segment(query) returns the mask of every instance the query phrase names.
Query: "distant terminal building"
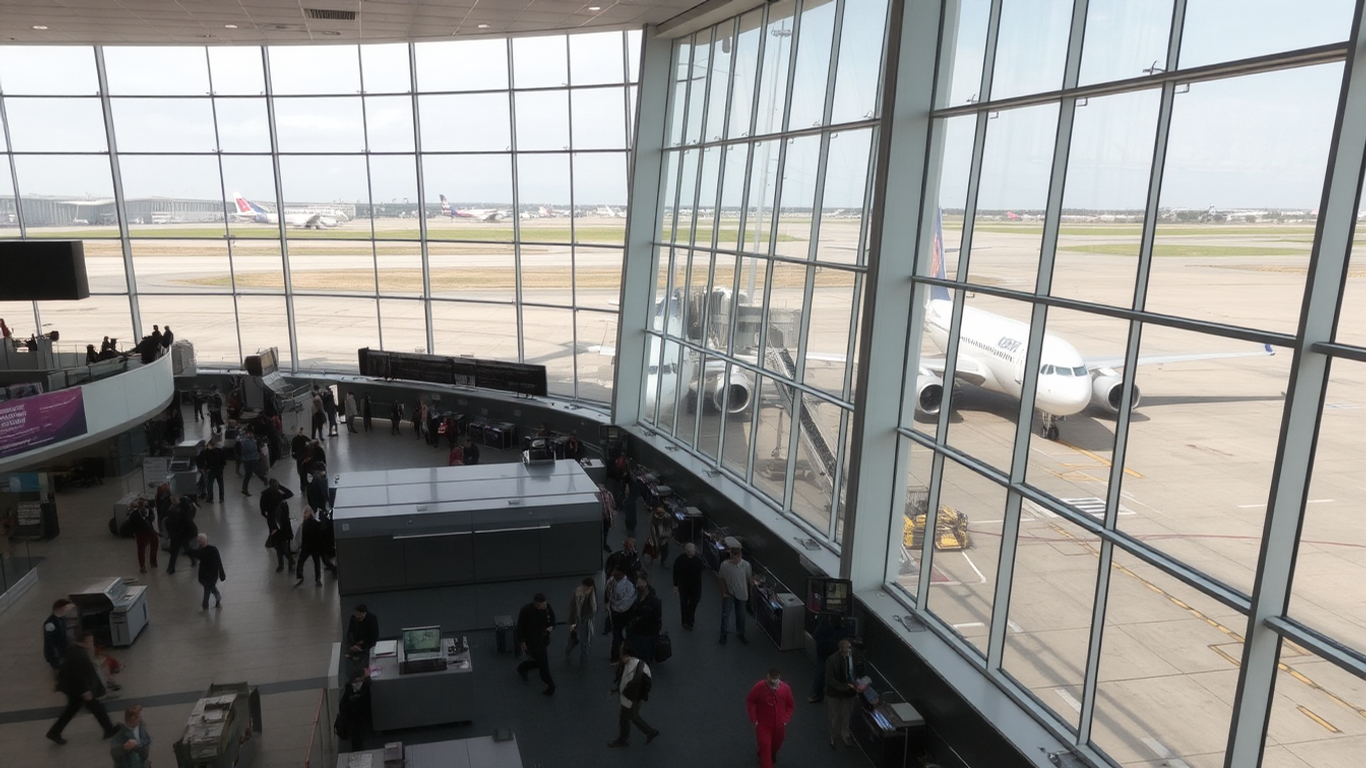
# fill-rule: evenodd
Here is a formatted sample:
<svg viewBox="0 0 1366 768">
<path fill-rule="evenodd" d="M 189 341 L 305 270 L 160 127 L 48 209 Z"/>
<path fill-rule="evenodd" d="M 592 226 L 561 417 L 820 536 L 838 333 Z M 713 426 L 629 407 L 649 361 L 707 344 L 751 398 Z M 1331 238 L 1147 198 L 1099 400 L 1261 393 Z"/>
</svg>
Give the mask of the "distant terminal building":
<svg viewBox="0 0 1366 768">
<path fill-rule="evenodd" d="M 0 196 L 0 226 L 18 227 L 20 209 L 25 227 L 40 227 L 99 225 L 111 226 L 117 224 L 117 208 L 114 198 L 80 198 L 69 196 L 24 195 L 17 205 L 14 195 Z M 130 224 L 222 223 L 226 209 L 230 216 L 234 209 L 231 201 L 161 197 L 125 198 L 125 207 Z M 352 203 L 291 203 L 285 204 L 288 210 L 317 208 L 340 211 L 354 219 L 356 205 Z"/>
</svg>

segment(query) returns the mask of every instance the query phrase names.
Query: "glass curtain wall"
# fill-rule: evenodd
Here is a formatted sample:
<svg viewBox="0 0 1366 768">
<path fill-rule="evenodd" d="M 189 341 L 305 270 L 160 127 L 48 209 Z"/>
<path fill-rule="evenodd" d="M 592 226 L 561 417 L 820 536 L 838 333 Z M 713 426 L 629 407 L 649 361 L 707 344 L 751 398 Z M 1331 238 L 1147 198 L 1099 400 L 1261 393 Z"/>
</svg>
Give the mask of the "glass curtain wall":
<svg viewBox="0 0 1366 768">
<path fill-rule="evenodd" d="M 834 547 L 845 495 L 849 415 L 857 401 L 851 384 L 858 364 L 854 354 L 867 264 L 865 249 L 871 182 L 870 161 L 876 147 L 886 3 L 825 0 L 781 0 L 674 42 L 659 225 L 655 246 L 654 324 L 649 333 L 642 411 L 645 421 L 745 484 Z"/>
<path fill-rule="evenodd" d="M 908 533 L 886 574 L 905 602 L 995 681 L 1081 750 L 1116 765 L 1271 766 L 1350 764 L 1361 752 L 1366 615 L 1358 586 L 1366 575 L 1366 532 L 1357 509 L 1363 407 L 1366 311 L 1343 253 L 1354 243 L 1361 146 L 1334 143 L 1363 129 L 1343 63 L 1356 49 L 1352 2 L 1324 0 L 1307 15 L 1291 4 L 1259 4 L 1255 13 L 1229 2 L 1089 2 L 1080 14 L 1071 2 L 1022 3 L 963 0 L 945 4 L 932 168 L 924 195 L 937 199 L 941 224 L 933 257 L 922 258 L 927 327 L 908 336 L 906 391 L 944 381 L 942 403 L 909 397 L 900 424 L 907 504 L 890 511 L 894 530 Z M 913 536 L 911 519 L 927 512 L 930 535 Z"/>
<path fill-rule="evenodd" d="M 0 106 L 7 165 L 0 180 L 0 236 L 84 240 L 92 297 L 80 302 L 20 303 L 0 310 L 17 335 L 58 330 L 62 344 L 99 344 L 106 335 L 128 348 L 155 323 L 194 343 L 200 364 L 233 366 L 262 347 L 277 346 L 287 370 L 355 370 L 358 347 L 485 357 L 545 365 L 552 396 L 610 401 L 612 359 L 596 352 L 615 331 L 639 32 L 611 32 L 512 39 L 387 45 L 214 48 L 0 48 Z"/>
</svg>

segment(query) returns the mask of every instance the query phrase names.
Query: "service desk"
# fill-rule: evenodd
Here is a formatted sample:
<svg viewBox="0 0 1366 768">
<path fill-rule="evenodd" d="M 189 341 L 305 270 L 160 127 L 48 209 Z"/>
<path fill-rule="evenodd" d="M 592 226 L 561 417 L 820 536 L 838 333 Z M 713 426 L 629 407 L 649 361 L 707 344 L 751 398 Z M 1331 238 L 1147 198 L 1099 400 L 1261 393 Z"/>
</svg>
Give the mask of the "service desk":
<svg viewBox="0 0 1366 768">
<path fill-rule="evenodd" d="M 869 702 L 865 700 L 852 716 L 850 730 L 852 737 L 876 768 L 908 768 L 916 764 L 916 757 L 921 751 L 921 741 L 925 727 L 924 719 L 914 708 L 907 705 L 893 705 L 879 701 Z M 896 709 L 902 709 L 906 719 L 896 713 Z"/>
<path fill-rule="evenodd" d="M 372 728 L 381 731 L 471 721 L 476 707 L 470 652 L 456 653 L 456 638 L 442 638 L 442 652 L 449 666 L 444 670 L 431 672 L 400 674 L 400 665 L 405 660 L 401 641 L 395 656 L 372 657 L 370 663 L 372 715 Z"/>
<path fill-rule="evenodd" d="M 506 741 L 497 741 L 488 736 L 482 737 L 404 746 L 403 768 L 523 768 L 515 737 Z M 359 752 L 338 754 L 336 768 L 385 768 L 383 748 Z"/>
</svg>

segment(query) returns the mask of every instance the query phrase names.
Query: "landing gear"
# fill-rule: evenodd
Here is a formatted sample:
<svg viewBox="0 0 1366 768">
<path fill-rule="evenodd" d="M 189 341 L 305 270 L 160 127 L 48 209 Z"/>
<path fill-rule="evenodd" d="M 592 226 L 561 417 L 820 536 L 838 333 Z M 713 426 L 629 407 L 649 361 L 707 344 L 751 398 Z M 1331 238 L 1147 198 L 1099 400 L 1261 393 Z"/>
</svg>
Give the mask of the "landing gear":
<svg viewBox="0 0 1366 768">
<path fill-rule="evenodd" d="M 1056 423 L 1062 418 L 1042 411 L 1040 415 L 1042 423 L 1040 431 L 1041 436 L 1045 437 L 1048 441 L 1057 441 L 1059 438 L 1059 430 Z"/>
</svg>

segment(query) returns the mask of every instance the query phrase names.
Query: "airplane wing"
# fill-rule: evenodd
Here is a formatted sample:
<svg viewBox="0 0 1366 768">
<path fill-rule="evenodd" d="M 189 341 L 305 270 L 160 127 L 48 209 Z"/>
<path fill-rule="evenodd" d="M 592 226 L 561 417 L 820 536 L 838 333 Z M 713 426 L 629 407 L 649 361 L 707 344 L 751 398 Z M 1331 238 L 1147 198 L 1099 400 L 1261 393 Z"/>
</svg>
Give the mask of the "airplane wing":
<svg viewBox="0 0 1366 768">
<path fill-rule="evenodd" d="M 960 381 L 976 386 L 981 386 L 988 378 L 980 366 L 979 362 L 973 359 L 960 356 L 958 363 L 955 369 L 955 380 Z M 946 358 L 923 358 L 919 361 L 921 366 L 941 377 L 945 375 L 946 363 Z"/>
<path fill-rule="evenodd" d="M 1140 355 L 1137 361 L 1137 365 L 1145 365 L 1247 357 L 1274 356 L 1276 350 L 1269 344 L 1265 344 L 1262 349 L 1254 351 L 1227 352 L 1217 353 L 1199 353 L 1160 355 Z M 1085 363 L 1088 370 L 1093 371 L 1103 368 L 1120 369 L 1124 367 L 1124 358 L 1086 358 Z"/>
</svg>

